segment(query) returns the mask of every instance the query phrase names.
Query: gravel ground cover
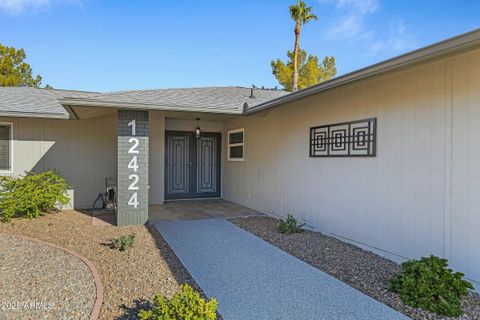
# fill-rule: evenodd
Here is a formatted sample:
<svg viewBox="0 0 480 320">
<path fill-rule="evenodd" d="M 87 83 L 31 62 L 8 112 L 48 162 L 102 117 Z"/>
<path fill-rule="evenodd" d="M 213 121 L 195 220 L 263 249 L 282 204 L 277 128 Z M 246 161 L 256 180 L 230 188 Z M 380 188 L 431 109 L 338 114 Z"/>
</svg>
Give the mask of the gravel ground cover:
<svg viewBox="0 0 480 320">
<path fill-rule="evenodd" d="M 188 283 L 198 290 L 199 288 L 165 241 L 151 226 L 127 226 L 123 227 L 107 226 L 92 226 L 92 219 L 90 215 L 75 211 L 65 211 L 47 215 L 34 220 L 22 219 L 16 219 L 10 224 L 0 223 L 0 235 L 22 235 L 38 239 L 64 247 L 77 253 L 89 260 L 94 264 L 100 273 L 104 291 L 103 302 L 100 312 L 100 319 L 135 319 L 138 310 L 149 306 L 155 294 L 159 293 L 171 297 L 179 288 L 179 283 Z M 112 239 L 130 233 L 135 234 L 135 245 L 126 251 L 113 250 L 108 246 Z"/>
<path fill-rule="evenodd" d="M 90 270 L 84 262 L 78 258 L 59 249 L 37 242 L 11 236 L 0 235 L 0 275 L 1 283 L 0 300 L 1 304 L 0 313 L 0 319 L 89 319 L 96 297 L 96 289 L 93 276 Z"/>
<path fill-rule="evenodd" d="M 305 231 L 301 233 L 286 235 L 280 233 L 276 230 L 279 220 L 269 217 L 247 217 L 249 218 L 230 219 L 231 222 L 313 266 L 331 275 L 357 289 L 414 319 L 433 319 L 437 320 L 468 319 L 480 320 L 480 295 L 473 293 L 469 294 L 462 303 L 465 315 L 455 318 L 442 317 L 424 310 L 407 306 L 402 303 L 397 294 L 388 291 L 388 281 L 395 273 L 401 270 L 400 266 L 394 262 L 383 258 L 375 254 L 339 240 L 333 237 L 323 235 L 317 232 Z"/>
</svg>

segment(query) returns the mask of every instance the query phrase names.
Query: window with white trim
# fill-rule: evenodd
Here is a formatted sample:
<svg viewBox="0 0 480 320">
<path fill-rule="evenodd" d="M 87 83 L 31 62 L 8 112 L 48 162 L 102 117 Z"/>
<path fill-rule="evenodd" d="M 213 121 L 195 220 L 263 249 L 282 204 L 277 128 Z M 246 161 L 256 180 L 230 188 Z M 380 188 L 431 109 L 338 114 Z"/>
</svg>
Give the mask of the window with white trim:
<svg viewBox="0 0 480 320">
<path fill-rule="evenodd" d="M 12 123 L 6 123 L 0 122 L 0 172 L 11 171 L 12 167 L 12 128 Z"/>
<path fill-rule="evenodd" d="M 244 159 L 244 128 L 240 129 L 228 131 L 228 160 L 231 161 L 243 161 Z"/>
</svg>

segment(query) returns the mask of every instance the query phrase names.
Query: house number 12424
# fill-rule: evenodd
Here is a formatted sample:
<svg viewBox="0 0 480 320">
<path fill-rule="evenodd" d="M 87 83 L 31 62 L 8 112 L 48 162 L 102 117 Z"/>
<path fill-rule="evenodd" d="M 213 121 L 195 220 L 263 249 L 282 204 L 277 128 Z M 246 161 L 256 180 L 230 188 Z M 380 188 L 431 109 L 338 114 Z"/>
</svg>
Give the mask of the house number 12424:
<svg viewBox="0 0 480 320">
<path fill-rule="evenodd" d="M 127 141 L 131 144 L 127 154 L 133 155 L 128 164 L 128 168 L 134 172 L 129 175 L 130 186 L 129 184 L 128 190 L 133 192 L 128 201 L 128 205 L 137 208 L 138 206 L 138 197 L 137 190 L 140 188 L 138 187 L 139 177 L 136 173 L 139 169 L 138 162 L 137 158 L 139 154 L 139 150 L 137 149 L 139 145 L 139 139 L 135 137 L 136 135 L 136 120 L 133 120 L 128 123 L 129 128 L 131 126 L 131 131 L 132 137 Z"/>
</svg>

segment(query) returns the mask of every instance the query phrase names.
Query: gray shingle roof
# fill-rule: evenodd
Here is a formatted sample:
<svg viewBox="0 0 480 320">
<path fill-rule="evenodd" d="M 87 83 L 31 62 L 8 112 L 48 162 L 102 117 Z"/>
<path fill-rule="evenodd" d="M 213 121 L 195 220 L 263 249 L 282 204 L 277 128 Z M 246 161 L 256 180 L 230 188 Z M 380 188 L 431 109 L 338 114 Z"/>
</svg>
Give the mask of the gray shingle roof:
<svg viewBox="0 0 480 320">
<path fill-rule="evenodd" d="M 71 97 L 67 97 L 64 99 L 73 105 L 81 104 L 87 102 L 91 105 L 97 102 L 109 105 L 116 105 L 126 104 L 146 106 L 151 109 L 163 109 L 183 111 L 217 112 L 238 114 L 242 112 L 245 103 L 252 107 L 287 94 L 283 91 L 267 90 L 262 90 L 258 89 L 254 90 L 254 98 L 250 97 L 251 93 L 251 89 L 242 87 L 205 87 L 201 88 L 186 88 L 164 89 L 142 90 L 134 90 L 103 93 L 88 97 L 86 99 Z"/>
<path fill-rule="evenodd" d="M 137 90 L 102 93 L 52 89 L 42 89 L 26 87 L 0 87 L 0 116 L 56 118 L 69 118 L 70 116 L 63 105 L 73 105 L 77 106 L 88 105 L 130 106 L 137 105 L 141 108 L 165 110 L 212 112 L 235 114 L 242 113 L 244 104 L 247 103 L 249 108 L 286 94 L 286 92 L 270 90 L 254 90 L 254 98 L 250 98 L 251 89 L 240 87 L 214 87 L 146 90 Z"/>
<path fill-rule="evenodd" d="M 42 89 L 27 87 L 0 87 L 0 116 L 30 117 L 51 118 L 69 118 L 69 114 L 57 99 L 66 95 L 74 97 L 89 97 L 98 93 L 66 90 L 48 89 Z"/>
</svg>

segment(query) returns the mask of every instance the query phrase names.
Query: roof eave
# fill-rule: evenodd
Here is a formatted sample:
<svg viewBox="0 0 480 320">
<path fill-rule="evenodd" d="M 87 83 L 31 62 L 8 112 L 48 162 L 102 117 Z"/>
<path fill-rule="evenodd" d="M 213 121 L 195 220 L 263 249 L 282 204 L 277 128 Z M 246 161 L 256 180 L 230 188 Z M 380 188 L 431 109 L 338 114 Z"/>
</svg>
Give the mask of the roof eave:
<svg viewBox="0 0 480 320">
<path fill-rule="evenodd" d="M 0 111 L 0 117 L 4 117 L 23 118 L 29 118 L 50 119 L 57 119 L 66 120 L 71 119 L 70 115 L 68 114 L 45 113 L 27 112 L 16 112 Z"/>
<path fill-rule="evenodd" d="M 319 84 L 266 102 L 250 108 L 243 113 L 246 115 L 251 114 L 289 102 L 309 96 L 313 94 L 322 92 L 360 80 L 384 74 L 402 68 L 438 58 L 458 51 L 474 47 L 480 45 L 480 28 L 472 31 L 428 46 L 393 58 L 358 70 Z"/>
<path fill-rule="evenodd" d="M 143 103 L 116 102 L 114 101 L 102 101 L 93 99 L 77 98 L 62 98 L 57 100 L 65 107 L 94 107 L 123 109 L 140 110 L 176 111 L 187 112 L 197 112 L 214 113 L 223 114 L 240 115 L 242 112 L 242 110 L 235 111 L 215 108 L 195 108 L 186 106 L 172 105 L 147 104 Z"/>
</svg>

